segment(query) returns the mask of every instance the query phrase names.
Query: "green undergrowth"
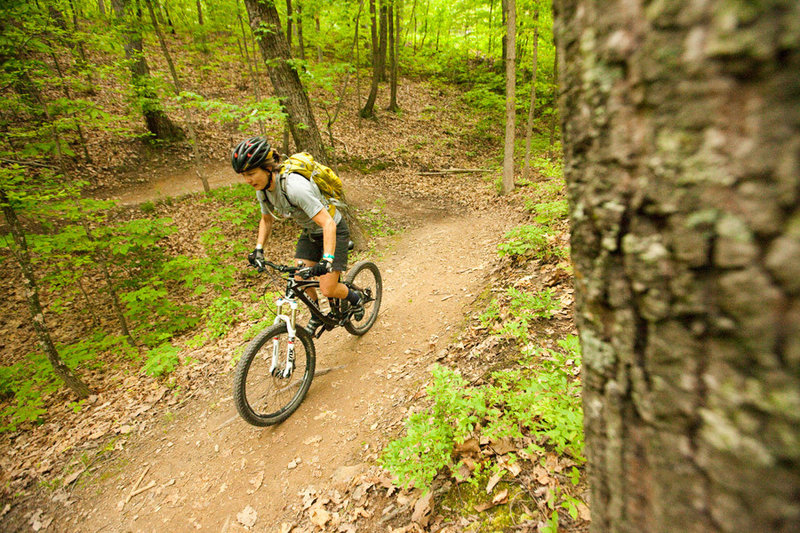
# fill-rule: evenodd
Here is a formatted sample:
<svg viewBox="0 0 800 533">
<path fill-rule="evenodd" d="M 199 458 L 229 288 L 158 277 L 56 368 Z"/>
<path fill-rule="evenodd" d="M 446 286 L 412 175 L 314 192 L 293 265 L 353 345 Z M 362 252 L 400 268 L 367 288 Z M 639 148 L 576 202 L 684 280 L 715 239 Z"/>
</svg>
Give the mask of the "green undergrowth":
<svg viewBox="0 0 800 533">
<path fill-rule="evenodd" d="M 512 266 L 502 289 L 489 289 L 481 300 L 486 306 L 475 315 L 470 331 L 478 337 L 471 340 L 474 349 L 456 360 L 472 361 L 486 372 L 478 379 L 466 377 L 460 369 L 435 365 L 422 405 L 407 419 L 404 433 L 385 447 L 380 463 L 404 486 L 427 491 L 449 479 L 454 485 L 443 495 L 443 507 L 453 513 L 470 517 L 472 531 L 505 531 L 523 522 L 541 523 L 546 531 L 555 532 L 565 521 L 578 519 L 578 509 L 585 505 L 580 501 L 584 442 L 580 381 L 581 351 L 577 336 L 566 334 L 546 340 L 540 337 L 542 330 L 550 329 L 563 305 L 556 288 L 540 288 Z M 542 160 L 539 181 L 526 185 L 532 193 L 526 203 L 532 222 L 511 231 L 497 248 L 500 257 L 514 256 L 517 267 L 534 258 L 545 261 L 565 259 L 567 251 L 558 245 L 566 228 L 562 223 L 567 214 L 559 165 Z M 538 483 L 531 474 L 519 474 L 516 464 L 525 472 L 543 468 L 551 482 L 542 488 L 537 504 L 530 499 L 530 485 Z M 491 442 L 513 442 L 513 450 L 500 456 L 491 451 Z M 502 482 L 490 491 L 486 479 L 502 475 Z M 495 498 L 503 489 L 508 491 L 507 500 Z"/>
<path fill-rule="evenodd" d="M 212 223 L 189 234 L 180 235 L 180 240 L 191 242 L 194 253 L 175 253 L 173 236 L 179 232 L 174 220 L 158 215 L 166 202 L 146 202 L 137 210 L 122 211 L 130 220 L 116 221 L 113 204 L 90 201 L 65 213 L 77 222 L 43 227 L 43 232 L 29 234 L 28 239 L 33 264 L 37 267 L 42 291 L 51 295 L 46 313 L 55 320 L 64 313 L 92 319 L 96 326 L 89 334 L 57 346 L 59 354 L 69 368 L 81 374 L 91 370 L 104 372 L 111 366 L 132 370 L 157 379 L 166 378 L 181 365 L 193 362 L 181 356 L 184 347 L 196 348 L 225 335 L 242 319 L 248 299 L 238 295 L 234 283 L 237 278 L 255 274 L 241 267 L 259 217 L 252 190 L 244 184 L 215 190 L 209 196 L 195 195 L 168 202 L 178 207 L 183 203 L 201 204 L 212 216 Z M 35 351 L 0 369 L 0 432 L 17 431 L 23 424 L 40 422 L 47 413 L 51 396 L 62 387 L 43 352 Z M 111 327 L 101 326 L 96 299 L 112 294 L 117 296 L 121 313 L 106 317 Z M 98 293 L 87 293 L 88 279 L 100 275 L 106 280 Z M 118 334 L 123 318 L 133 340 Z M 89 231 L 79 218 L 86 218 L 97 225 Z M 72 410 L 79 412 L 82 405 L 77 401 Z"/>
</svg>

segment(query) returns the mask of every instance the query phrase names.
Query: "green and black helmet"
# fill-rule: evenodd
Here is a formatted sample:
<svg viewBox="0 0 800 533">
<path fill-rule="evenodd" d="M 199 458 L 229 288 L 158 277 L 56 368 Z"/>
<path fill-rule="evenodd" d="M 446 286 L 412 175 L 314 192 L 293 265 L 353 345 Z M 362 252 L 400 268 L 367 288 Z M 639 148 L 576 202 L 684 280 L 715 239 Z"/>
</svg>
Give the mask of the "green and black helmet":
<svg viewBox="0 0 800 533">
<path fill-rule="evenodd" d="M 263 162 L 274 157 L 275 153 L 270 144 L 265 138 L 258 136 L 243 141 L 232 151 L 231 160 L 232 166 L 235 172 L 240 173 L 250 169 L 260 167 Z"/>
</svg>

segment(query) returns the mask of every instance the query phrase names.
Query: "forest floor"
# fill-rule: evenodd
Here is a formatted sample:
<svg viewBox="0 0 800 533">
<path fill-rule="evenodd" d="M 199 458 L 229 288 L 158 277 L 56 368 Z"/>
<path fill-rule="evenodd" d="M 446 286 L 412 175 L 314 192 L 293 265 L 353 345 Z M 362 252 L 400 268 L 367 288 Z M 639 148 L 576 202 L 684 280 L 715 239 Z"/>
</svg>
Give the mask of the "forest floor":
<svg viewBox="0 0 800 533">
<path fill-rule="evenodd" d="M 485 289 L 484 278 L 496 256 L 495 245 L 511 222 L 507 211 L 453 218 L 433 209 L 421 217 L 419 225 L 381 243 L 378 264 L 384 276 L 384 300 L 377 324 L 364 336 L 356 339 L 339 328 L 317 340 L 317 368 L 331 371 L 316 378 L 300 409 L 282 425 L 268 428 L 252 428 L 237 416 L 231 397 L 231 373 L 210 373 L 194 399 L 179 410 L 166 412 L 147 429 L 126 442 L 123 451 L 68 497 L 76 503 L 54 521 L 57 531 L 238 531 L 251 522 L 254 531 L 280 531 L 282 524 L 296 525 L 304 511 L 300 494 L 325 493 L 336 487 L 344 499 L 347 489 L 371 479 L 377 455 L 402 426 L 413 399 L 421 396 L 432 362 L 458 332 L 468 305 Z M 153 485 L 151 489 L 125 503 L 133 488 Z M 238 332 L 232 333 L 228 349 L 234 348 Z M 240 521 L 237 515 L 251 509 Z"/>
<path fill-rule="evenodd" d="M 572 333 L 570 281 L 553 265 L 533 261 L 520 266 L 498 257 L 497 246 L 506 232 L 526 218 L 520 196 L 500 200 L 493 194 L 491 181 L 472 175 L 420 176 L 418 170 L 481 164 L 459 157 L 463 140 L 425 132 L 432 125 L 429 110 L 442 95 L 438 89 L 424 88 L 402 120 L 387 114 L 381 128 L 367 121 L 363 131 L 350 122 L 337 135 L 362 148 L 356 159 L 368 166 L 377 161 L 388 162 L 388 169 L 341 170 L 353 204 L 368 210 L 381 198 L 380 211 L 402 231 L 376 238 L 370 255 L 383 273 L 384 298 L 379 319 L 369 333 L 358 339 L 337 328 L 316 341 L 318 373 L 303 404 L 286 422 L 271 428 L 252 428 L 237 416 L 231 397 L 231 358 L 251 324 L 243 322 L 224 337 L 190 354 L 196 363 L 182 372 L 187 388 L 179 398 L 155 380 L 124 379 L 121 389 L 90 398 L 85 424 L 73 429 L 71 445 L 22 438 L 11 443 L 16 457 L 27 457 L 23 466 L 42 479 L 17 508 L 9 504 L 0 510 L 0 526 L 7 531 L 138 531 L 400 531 L 537 530 L 543 523 L 482 527 L 480 518 L 454 518 L 418 490 L 400 490 L 377 463 L 385 444 L 399 435 L 407 418 L 423 402 L 432 366 L 438 362 L 460 368 L 476 380 L 502 361 L 498 346 L 488 346 L 489 332 L 476 332 L 473 322 L 491 294 L 509 283 L 509 275 L 527 286 L 554 287 L 563 307 L 541 335 L 553 340 Z M 96 194 L 130 206 L 198 192 L 202 188 L 193 170 L 165 171 L 163 167 L 157 171 L 132 171 L 115 185 L 96 188 Z M 215 160 L 202 169 L 214 188 L 236 179 L 226 162 Z M 65 458 L 75 439 L 96 442 L 91 451 Z M 191 204 L 168 213 L 187 224 L 203 225 L 204 220 L 190 220 Z M 517 445 L 480 442 L 479 450 L 492 446 L 497 457 L 518 449 Z M 427 155 L 406 149 L 379 152 L 379 147 L 430 144 Z M 560 472 L 573 464 L 548 455 L 547 464 Z M 569 530 L 580 530 L 588 521 L 588 509 L 581 509 L 580 518 Z M 40 430 L 71 434 L 54 421 L 44 425 Z M 526 461 L 529 481 L 536 474 L 533 462 Z M 540 512 L 549 494 L 539 493 Z M 542 484 L 555 489 L 555 480 L 547 478 Z M 59 461 L 46 460 L 56 449 Z M 501 497 L 486 509 L 505 503 Z"/>
</svg>

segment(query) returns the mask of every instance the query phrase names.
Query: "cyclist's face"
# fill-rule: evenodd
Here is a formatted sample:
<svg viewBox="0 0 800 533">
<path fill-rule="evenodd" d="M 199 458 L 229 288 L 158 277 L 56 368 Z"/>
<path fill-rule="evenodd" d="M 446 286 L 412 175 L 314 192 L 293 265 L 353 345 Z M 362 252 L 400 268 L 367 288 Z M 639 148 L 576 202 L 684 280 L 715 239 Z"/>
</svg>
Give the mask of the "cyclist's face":
<svg viewBox="0 0 800 533">
<path fill-rule="evenodd" d="M 257 190 L 262 190 L 266 187 L 269 180 L 269 173 L 263 169 L 259 168 L 253 168 L 243 172 L 242 176 L 247 183 Z"/>
</svg>

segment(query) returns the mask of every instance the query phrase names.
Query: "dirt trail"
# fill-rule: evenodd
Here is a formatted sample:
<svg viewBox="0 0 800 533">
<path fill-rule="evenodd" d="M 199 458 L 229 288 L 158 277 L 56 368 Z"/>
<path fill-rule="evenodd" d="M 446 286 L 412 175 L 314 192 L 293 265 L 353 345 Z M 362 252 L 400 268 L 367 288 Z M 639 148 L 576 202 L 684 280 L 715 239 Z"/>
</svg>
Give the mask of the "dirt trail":
<svg viewBox="0 0 800 533">
<path fill-rule="evenodd" d="M 465 306 L 483 291 L 482 279 L 495 255 L 495 244 L 514 219 L 507 213 L 491 211 L 463 217 L 434 216 L 418 226 L 388 240 L 381 246 L 382 256 L 375 258 L 384 276 L 384 301 L 377 324 L 362 338 L 354 338 L 341 329 L 325 334 L 317 342 L 317 369 L 332 369 L 329 373 L 316 377 L 303 404 L 294 415 L 278 427 L 254 428 L 237 417 L 230 394 L 231 374 L 216 376 L 211 393 L 182 409 L 177 418 L 128 441 L 106 472 L 71 495 L 76 502 L 53 525 L 57 531 L 239 531 L 236 515 L 250 505 L 259 515 L 253 531 L 280 531 L 281 522 L 292 520 L 298 492 L 311 485 L 319 488 L 374 462 L 384 442 L 406 416 L 404 402 L 420 389 L 437 352 L 446 345 L 462 321 Z M 135 496 L 121 510 L 121 505 L 145 469 L 140 487 L 154 486 Z"/>
</svg>

